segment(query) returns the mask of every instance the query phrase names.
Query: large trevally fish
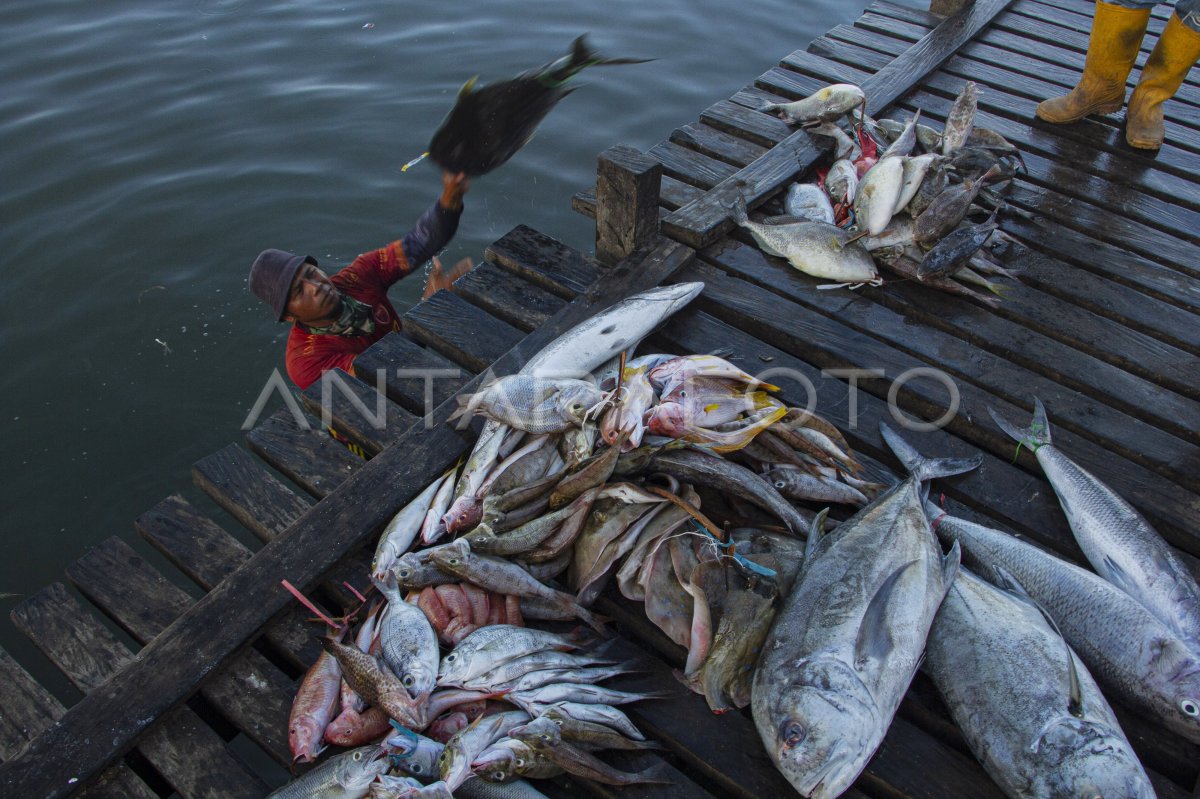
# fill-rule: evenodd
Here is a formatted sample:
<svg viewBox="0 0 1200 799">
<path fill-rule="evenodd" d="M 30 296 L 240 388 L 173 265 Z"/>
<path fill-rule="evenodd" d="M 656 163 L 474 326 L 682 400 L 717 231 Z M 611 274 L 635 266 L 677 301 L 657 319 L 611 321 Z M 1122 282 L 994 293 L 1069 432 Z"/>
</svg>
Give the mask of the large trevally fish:
<svg viewBox="0 0 1200 799">
<path fill-rule="evenodd" d="M 643 63 L 649 59 L 601 58 L 587 46 L 584 35 L 574 41 L 570 53 L 553 62 L 510 79 L 475 88 L 477 77 L 468 81 L 460 90 L 455 104 L 434 135 L 428 149 L 431 160 L 452 173 L 464 172 L 471 176 L 486 174 L 506 162 L 531 139 L 540 123 L 556 104 L 573 91 L 565 85 L 576 74 L 589 66 Z"/>
<path fill-rule="evenodd" d="M 1001 531 L 946 515 L 930 505 L 930 515 L 937 514 L 936 532 L 944 543 L 959 543 L 966 561 L 984 575 L 997 574 L 997 567 L 1011 575 L 1054 620 L 1063 636 L 1110 696 L 1118 697 L 1191 741 L 1200 742 L 1200 651 L 1131 596 L 1100 577 Z"/>
<path fill-rule="evenodd" d="M 1155 794 L 1147 776 L 1094 679 L 1036 605 L 1020 592 L 999 590 L 962 567 L 937 614 L 928 639 L 924 669 L 930 675 L 970 747 L 992 778 L 1009 796 L 1024 799 L 1093 799 L 1097 797 L 1153 798 Z"/>
<path fill-rule="evenodd" d="M 1137 510 L 1096 477 L 1078 465 L 1053 445 L 1044 406 L 1035 397 L 1035 413 L 1029 428 L 1022 431 L 989 409 L 993 418 L 1006 433 L 1033 451 L 1058 497 L 1077 542 L 1097 573 L 1132 596 L 1182 637 L 1200 647 L 1200 586 L 1169 546 Z"/>
<path fill-rule="evenodd" d="M 854 781 L 879 746 L 920 661 L 929 627 L 959 564 L 957 547 L 944 558 L 922 507 L 922 481 L 965 472 L 978 466 L 980 458 L 927 460 L 883 424 L 883 436 L 911 474 L 808 550 L 800 576 L 776 618 L 757 666 L 752 689 L 753 716 L 764 745 L 778 768 L 803 797 L 820 799 L 838 796 Z M 821 527 L 815 523 L 810 545 Z"/>
</svg>

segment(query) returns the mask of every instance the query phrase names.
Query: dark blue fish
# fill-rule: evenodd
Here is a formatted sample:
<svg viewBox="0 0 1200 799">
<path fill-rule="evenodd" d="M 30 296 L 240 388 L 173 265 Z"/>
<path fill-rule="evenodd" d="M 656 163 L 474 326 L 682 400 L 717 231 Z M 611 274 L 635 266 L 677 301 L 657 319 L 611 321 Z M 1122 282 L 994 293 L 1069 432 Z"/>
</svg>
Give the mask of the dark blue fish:
<svg viewBox="0 0 1200 799">
<path fill-rule="evenodd" d="M 469 80 L 460 91 L 456 103 L 433 137 L 428 149 L 430 158 L 442 168 L 453 173 L 463 172 L 472 176 L 486 174 L 506 162 L 531 139 L 537 127 L 554 106 L 574 89 L 564 88 L 569 79 L 588 66 L 642 63 L 653 59 L 601 58 L 587 46 L 584 35 L 574 41 L 570 53 L 540 68 L 526 72 L 512 79 L 475 88 L 476 77 Z"/>
</svg>

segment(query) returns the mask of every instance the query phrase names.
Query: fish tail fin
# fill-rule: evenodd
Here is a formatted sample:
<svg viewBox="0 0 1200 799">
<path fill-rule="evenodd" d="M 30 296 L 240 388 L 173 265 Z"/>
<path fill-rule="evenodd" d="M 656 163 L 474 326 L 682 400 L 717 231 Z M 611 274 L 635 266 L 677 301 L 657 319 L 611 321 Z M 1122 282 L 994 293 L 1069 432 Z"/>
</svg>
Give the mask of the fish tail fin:
<svg viewBox="0 0 1200 799">
<path fill-rule="evenodd" d="M 970 471 L 978 467 L 982 461 L 982 455 L 977 455 L 970 458 L 942 458 L 934 459 L 923 456 L 897 433 L 884 423 L 880 423 L 881 435 L 892 451 L 901 461 L 908 472 L 922 482 L 936 478 L 954 475 Z"/>
<path fill-rule="evenodd" d="M 1035 452 L 1040 447 L 1051 443 L 1051 435 L 1045 409 L 1040 400 L 1034 397 L 1034 415 L 1028 428 L 1023 431 L 1002 417 L 991 406 L 987 409 L 995 423 L 1007 434 L 1019 443 L 1018 452 L 1021 445 L 1029 447 Z"/>
<path fill-rule="evenodd" d="M 567 58 L 556 63 L 546 77 L 557 84 L 561 85 L 584 69 L 591 66 L 599 66 L 646 63 L 657 59 L 621 58 L 603 58 L 589 46 L 586 40 L 586 33 L 576 38 L 571 45 L 571 52 Z"/>
<path fill-rule="evenodd" d="M 628 781 L 629 783 L 652 784 L 672 784 L 674 780 L 669 772 L 669 768 L 666 763 L 658 763 L 639 772 L 633 773 Z"/>
<path fill-rule="evenodd" d="M 579 619 L 584 622 L 603 637 L 607 638 L 611 636 L 611 631 L 605 626 L 612 621 L 608 617 L 591 612 L 576 602 L 572 604 L 572 610 Z"/>
<path fill-rule="evenodd" d="M 456 399 L 458 406 L 447 419 L 448 423 L 464 417 L 469 417 L 474 410 L 474 394 L 458 395 Z"/>
</svg>

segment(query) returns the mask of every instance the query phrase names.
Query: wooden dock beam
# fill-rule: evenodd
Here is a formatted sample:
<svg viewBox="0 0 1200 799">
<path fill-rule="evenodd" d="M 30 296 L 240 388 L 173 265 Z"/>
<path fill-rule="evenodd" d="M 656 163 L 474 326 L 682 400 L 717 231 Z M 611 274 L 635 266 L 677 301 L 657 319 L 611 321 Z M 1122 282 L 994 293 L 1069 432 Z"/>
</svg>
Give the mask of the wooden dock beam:
<svg viewBox="0 0 1200 799">
<path fill-rule="evenodd" d="M 958 13 L 974 2 L 974 0 L 931 0 L 929 10 L 932 13 L 942 17 L 948 17 Z"/>
<path fill-rule="evenodd" d="M 610 267 L 626 257 L 659 233 L 659 197 L 662 169 L 659 161 L 628 145 L 615 145 L 598 156 L 596 199 L 596 259 Z"/>
</svg>

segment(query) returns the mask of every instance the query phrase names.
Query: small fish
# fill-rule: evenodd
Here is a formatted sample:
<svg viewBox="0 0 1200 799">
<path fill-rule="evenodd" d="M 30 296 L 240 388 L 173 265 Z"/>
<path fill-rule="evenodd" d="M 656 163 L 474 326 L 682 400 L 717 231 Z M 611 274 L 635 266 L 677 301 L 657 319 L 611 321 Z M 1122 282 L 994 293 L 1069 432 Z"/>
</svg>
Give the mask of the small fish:
<svg viewBox="0 0 1200 799">
<path fill-rule="evenodd" d="M 344 645 L 333 638 L 324 637 L 319 639 L 323 648 L 337 659 L 345 679 L 356 692 L 371 705 L 380 707 L 391 717 L 411 726 L 424 727 L 424 720 L 421 706 L 414 702 L 407 689 L 379 658 L 363 652 L 356 647 Z"/>
<path fill-rule="evenodd" d="M 884 153 L 880 156 L 880 160 L 892 157 L 908 157 L 917 143 L 917 126 L 922 112 L 918 109 Z"/>
<path fill-rule="evenodd" d="M 971 257 L 981 248 L 998 226 L 995 215 L 1001 207 L 997 206 L 990 219 L 978 225 L 964 226 L 952 231 L 935 244 L 925 255 L 917 271 L 918 279 L 926 279 L 930 277 L 942 278 L 950 276 L 965 266 Z"/>
<path fill-rule="evenodd" d="M 457 465 L 450 469 L 438 482 L 438 487 L 421 526 L 420 537 L 423 544 L 428 545 L 433 544 L 446 533 L 445 525 L 442 520 L 452 501 L 456 480 Z"/>
<path fill-rule="evenodd" d="M 834 224 L 834 212 L 829 199 L 825 192 L 815 184 L 793 183 L 789 188 L 786 194 L 784 203 L 787 214 L 805 220 L 823 222 L 829 224 Z"/>
<path fill-rule="evenodd" d="M 830 168 L 825 178 L 824 185 L 826 191 L 833 202 L 852 204 L 855 199 L 859 183 L 857 171 L 852 160 L 842 159 L 835 162 Z"/>
<path fill-rule="evenodd" d="M 378 581 L 375 586 L 389 601 L 377 624 L 377 629 L 383 661 L 399 680 L 418 707 L 424 704 L 435 686 L 439 661 L 439 653 L 437 636 L 425 613 L 420 608 L 405 601 L 396 585 Z"/>
<path fill-rule="evenodd" d="M 855 488 L 843 483 L 814 476 L 796 468 L 780 467 L 769 472 L 763 476 L 784 496 L 794 500 L 821 502 L 833 502 L 858 506 L 868 504 L 868 498 Z"/>
<path fill-rule="evenodd" d="M 458 732 L 447 742 L 438 759 L 439 772 L 442 779 L 451 791 L 456 789 L 473 774 L 471 768 L 473 760 L 495 742 L 506 735 L 509 729 L 529 720 L 530 716 L 522 711 L 514 710 L 486 716 L 479 717 L 466 728 Z"/>
<path fill-rule="evenodd" d="M 978 87 L 973 81 L 966 81 L 948 113 L 942 136 L 942 155 L 948 155 L 965 145 L 973 130 L 978 101 Z"/>
<path fill-rule="evenodd" d="M 477 413 L 517 429 L 532 433 L 546 433 L 561 432 L 569 427 L 583 425 L 585 414 L 602 400 L 602 393 L 590 382 L 567 378 L 548 379 L 516 374 L 496 379 L 477 393 L 458 397 L 459 407 L 450 418 L 454 419 Z"/>
<path fill-rule="evenodd" d="M 332 799 L 360 799 L 366 795 L 372 781 L 389 768 L 389 761 L 384 756 L 387 750 L 381 746 L 366 746 L 333 757 L 268 795 L 268 799 L 310 799 L 314 797 L 328 797 Z"/>
<path fill-rule="evenodd" d="M 835 148 L 834 154 L 835 160 L 847 159 L 852 161 L 862 156 L 862 147 L 844 131 L 836 121 L 826 121 L 806 129 L 810 133 L 834 138 Z"/>
<path fill-rule="evenodd" d="M 313 762 L 324 749 L 321 743 L 325 729 L 333 718 L 338 706 L 342 679 L 341 671 L 337 661 L 330 653 L 323 652 L 306 674 L 299 687 L 289 715 L 288 732 L 289 747 L 295 762 Z M 338 641 L 345 633 L 344 629 L 338 633 Z"/>
<path fill-rule="evenodd" d="M 836 226 L 820 222 L 802 222 L 785 225 L 763 225 L 750 221 L 744 198 L 738 196 L 732 209 L 735 221 L 739 226 L 747 228 L 766 253 L 784 258 L 795 268 L 812 276 L 835 281 L 840 284 L 879 283 L 879 277 L 869 253 L 858 242 L 850 242 L 848 234 Z M 860 186 L 858 197 L 861 202 L 864 186 Z"/>
<path fill-rule="evenodd" d="M 861 179 L 856 196 L 855 211 L 859 228 L 867 230 L 870 236 L 878 236 L 887 226 L 896 210 L 903 186 L 904 166 L 904 158 L 881 158 Z"/>
<path fill-rule="evenodd" d="M 913 219 L 917 217 L 928 207 L 930 203 L 944 191 L 948 183 L 947 170 L 944 161 L 938 160 L 929 167 L 920 183 L 916 192 L 904 208 Z"/>
<path fill-rule="evenodd" d="M 407 553 L 420 532 L 427 512 L 439 487 L 439 481 L 434 481 L 397 513 L 388 524 L 381 535 L 371 566 L 374 579 L 383 579 L 388 571 L 394 567 L 400 557 Z"/>
<path fill-rule="evenodd" d="M 438 681 L 439 686 L 460 686 L 504 663 L 538 652 L 549 650 L 572 650 L 580 648 L 580 643 L 568 636 L 525 627 L 497 624 L 481 628 L 467 636 L 449 653 L 443 657 L 439 666 Z"/>
<path fill-rule="evenodd" d="M 832 84 L 821 89 L 804 99 L 788 103 L 768 104 L 758 108 L 761 112 L 774 114 L 790 124 L 796 124 L 832 120 L 865 103 L 865 95 L 860 87 L 850 84 Z"/>
<path fill-rule="evenodd" d="M 942 191 L 916 219 L 914 229 L 914 238 L 919 244 L 932 245 L 955 229 L 964 218 L 977 195 L 986 183 L 998 173 L 998 167 L 993 167 L 977 180 L 966 180 L 956 186 L 951 186 Z"/>
<path fill-rule="evenodd" d="M 670 394 L 679 385 L 689 380 L 704 377 L 724 379 L 742 383 L 750 387 L 759 387 L 767 391 L 779 391 L 778 387 L 767 383 L 753 376 L 721 357 L 711 355 L 693 355 L 676 357 L 662 363 L 650 370 L 649 377 L 652 385 L 662 395 Z"/>
<path fill-rule="evenodd" d="M 902 187 L 896 203 L 896 213 L 904 209 L 917 194 L 931 168 L 944 162 L 944 157 L 934 154 L 923 155 L 905 158 L 903 164 Z"/>
</svg>

